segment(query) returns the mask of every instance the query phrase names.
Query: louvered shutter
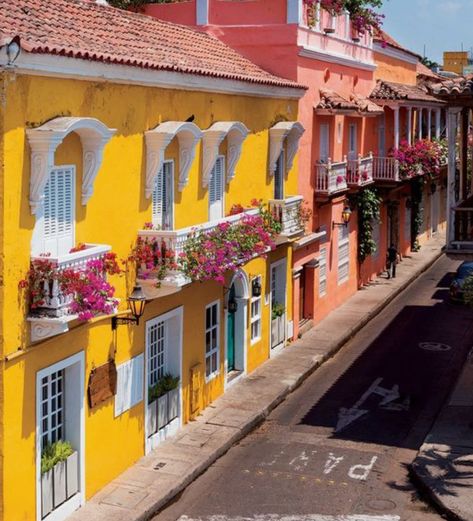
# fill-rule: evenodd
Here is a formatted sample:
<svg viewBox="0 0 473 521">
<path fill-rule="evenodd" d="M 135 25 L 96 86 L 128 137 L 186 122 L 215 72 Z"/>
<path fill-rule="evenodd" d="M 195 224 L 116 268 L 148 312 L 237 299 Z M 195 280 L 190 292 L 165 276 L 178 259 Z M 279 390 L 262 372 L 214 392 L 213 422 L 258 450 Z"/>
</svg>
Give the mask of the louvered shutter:
<svg viewBox="0 0 473 521">
<path fill-rule="evenodd" d="M 117 391 L 115 397 L 115 418 L 124 412 L 143 400 L 144 370 L 144 355 L 142 354 L 124 363 L 117 366 Z"/>
<path fill-rule="evenodd" d="M 348 227 L 343 226 L 338 229 L 338 284 L 341 284 L 345 282 L 349 279 L 349 253 L 350 255 L 349 246 L 349 231 Z"/>
<path fill-rule="evenodd" d="M 209 185 L 209 220 L 211 221 L 219 219 L 223 216 L 223 196 L 224 174 L 225 156 L 219 156 L 212 171 L 211 179 Z"/>
<path fill-rule="evenodd" d="M 320 149 L 319 153 L 320 157 L 320 161 L 326 163 L 328 160 L 330 152 L 330 143 L 329 128 L 329 124 L 324 123 L 320 125 Z"/>
<path fill-rule="evenodd" d="M 56 168 L 50 171 L 49 178 L 45 188 L 43 211 L 43 223 L 44 253 L 49 253 L 54 256 L 67 254 L 74 245 L 75 193 L 74 195 L 75 179 L 75 167 L 68 167 Z"/>
<path fill-rule="evenodd" d="M 274 187 L 274 197 L 276 200 L 280 200 L 284 198 L 284 177 L 285 155 L 283 150 L 278 159 L 274 179 L 275 186 Z"/>
<path fill-rule="evenodd" d="M 163 218 L 163 206 L 164 168 L 164 163 L 163 168 L 159 171 L 155 178 L 155 182 L 154 189 L 152 195 L 152 220 L 153 224 L 159 228 L 163 227 L 162 226 Z"/>
<path fill-rule="evenodd" d="M 321 297 L 326 295 L 327 289 L 327 248 L 320 248 L 319 265 L 319 296 Z"/>
</svg>

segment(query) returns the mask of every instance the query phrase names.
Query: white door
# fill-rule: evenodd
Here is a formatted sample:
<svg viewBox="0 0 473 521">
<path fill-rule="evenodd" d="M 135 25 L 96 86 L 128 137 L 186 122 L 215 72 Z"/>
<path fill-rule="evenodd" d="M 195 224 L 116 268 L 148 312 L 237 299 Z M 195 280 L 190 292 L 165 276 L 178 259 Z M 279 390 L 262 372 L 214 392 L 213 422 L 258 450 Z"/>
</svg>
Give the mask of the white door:
<svg viewBox="0 0 473 521">
<path fill-rule="evenodd" d="M 224 194 L 225 162 L 225 156 L 218 156 L 214 168 L 213 168 L 209 185 L 209 221 L 218 220 L 224 216 Z"/>
<path fill-rule="evenodd" d="M 75 166 L 63 166 L 65 167 L 55 168 L 50 171 L 48 181 L 45 187 L 43 210 L 43 253 L 48 253 L 53 257 L 66 254 L 74 247 L 75 192 Z"/>
<path fill-rule="evenodd" d="M 286 334 L 287 312 L 286 307 L 286 258 L 271 265 L 270 271 L 271 275 L 270 285 L 271 283 L 271 341 L 270 345 L 272 353 L 285 345 Z"/>
<path fill-rule="evenodd" d="M 155 179 L 155 185 L 152 197 L 152 219 L 154 226 L 162 230 L 169 230 L 173 229 L 173 209 L 174 193 L 173 195 L 174 185 L 173 179 L 174 177 L 174 165 L 173 161 L 165 161 L 162 168 Z"/>
<path fill-rule="evenodd" d="M 348 160 L 353 160 L 357 159 L 358 155 L 357 142 L 357 125 L 356 123 L 352 123 L 350 124 L 349 125 L 349 131 L 348 154 Z"/>
<path fill-rule="evenodd" d="M 284 177 L 285 155 L 283 150 L 278 159 L 274 176 L 274 199 L 279 200 L 284 199 Z"/>
<path fill-rule="evenodd" d="M 330 155 L 330 137 L 329 130 L 330 128 L 328 123 L 320 124 L 320 147 L 319 160 L 323 163 L 327 163 Z"/>
</svg>

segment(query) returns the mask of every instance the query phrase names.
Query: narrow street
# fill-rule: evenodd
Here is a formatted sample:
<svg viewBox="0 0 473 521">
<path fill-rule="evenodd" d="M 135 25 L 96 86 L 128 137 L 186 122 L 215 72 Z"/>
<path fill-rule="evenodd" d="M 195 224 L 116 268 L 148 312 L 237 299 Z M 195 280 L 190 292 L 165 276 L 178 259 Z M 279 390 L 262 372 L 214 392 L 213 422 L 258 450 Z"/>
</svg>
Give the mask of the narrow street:
<svg viewBox="0 0 473 521">
<path fill-rule="evenodd" d="M 177 501 L 155 517 L 155 521 L 172 521 L 184 516 L 194 519 L 221 516 L 225 518 L 264 516 L 310 516 L 313 521 L 329 521 L 345 514 L 342 520 L 433 521 L 442 518 L 422 501 L 408 477 L 408 468 L 446 397 L 472 345 L 473 331 L 470 309 L 448 303 L 448 285 L 458 264 L 443 257 L 394 301 L 333 358 L 313 374 L 305 383 L 274 411 L 263 425 L 232 449 L 186 490 Z"/>
</svg>

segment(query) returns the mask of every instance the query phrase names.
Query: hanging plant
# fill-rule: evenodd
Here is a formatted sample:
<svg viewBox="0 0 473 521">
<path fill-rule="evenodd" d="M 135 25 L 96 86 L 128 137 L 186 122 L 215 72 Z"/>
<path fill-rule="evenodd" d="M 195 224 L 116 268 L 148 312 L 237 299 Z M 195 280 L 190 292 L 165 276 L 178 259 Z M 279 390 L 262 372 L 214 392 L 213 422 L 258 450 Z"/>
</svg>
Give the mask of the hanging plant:
<svg viewBox="0 0 473 521">
<path fill-rule="evenodd" d="M 380 222 L 380 209 L 381 201 L 376 190 L 370 188 L 360 192 L 357 196 L 356 202 L 358 210 L 358 258 L 360 263 L 363 263 L 366 258 L 376 252 L 378 246 L 373 239 L 373 223 Z"/>
<path fill-rule="evenodd" d="M 421 178 L 416 178 L 411 181 L 411 210 L 412 214 L 411 223 L 411 247 L 413 251 L 419 251 L 421 247 L 418 238 L 422 229 L 423 221 L 423 208 L 422 204 L 423 200 L 423 194 L 424 180 Z"/>
</svg>

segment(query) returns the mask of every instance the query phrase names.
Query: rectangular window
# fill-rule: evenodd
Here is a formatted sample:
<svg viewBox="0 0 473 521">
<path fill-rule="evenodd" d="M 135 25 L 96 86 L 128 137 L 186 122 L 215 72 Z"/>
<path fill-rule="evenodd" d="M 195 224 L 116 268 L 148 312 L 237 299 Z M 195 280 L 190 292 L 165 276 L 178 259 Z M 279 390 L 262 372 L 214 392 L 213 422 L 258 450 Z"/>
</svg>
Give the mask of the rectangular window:
<svg viewBox="0 0 473 521">
<path fill-rule="evenodd" d="M 53 169 L 50 171 L 48 180 L 46 184 L 44 193 L 43 216 L 43 227 L 44 249 L 43 253 L 49 253 L 54 256 L 67 254 L 74 245 L 75 194 L 74 192 L 75 182 L 75 166 L 68 166 Z"/>
<path fill-rule="evenodd" d="M 118 416 L 143 400 L 143 386 L 144 364 L 144 356 L 141 354 L 124 363 L 117 366 L 117 392 L 115 396 L 115 417 Z"/>
<path fill-rule="evenodd" d="M 319 154 L 320 162 L 327 163 L 330 156 L 330 127 L 328 123 L 322 123 L 319 128 L 320 132 L 320 147 Z"/>
<path fill-rule="evenodd" d="M 357 147 L 357 124 L 352 122 L 349 126 L 349 137 L 348 158 L 349 160 L 353 160 L 357 159 L 358 154 Z"/>
<path fill-rule="evenodd" d="M 262 304 L 261 295 L 258 297 L 252 297 L 250 302 L 251 302 L 251 311 L 250 315 L 251 331 L 251 342 L 254 343 L 261 338 L 261 314 Z M 261 276 L 257 276 L 254 280 L 258 282 L 261 286 Z"/>
<path fill-rule="evenodd" d="M 349 280 L 349 253 L 350 255 L 349 246 L 349 230 L 347 226 L 343 226 L 338 228 L 338 283 L 339 285 Z"/>
<path fill-rule="evenodd" d="M 219 363 L 219 341 L 220 343 L 219 334 L 219 303 L 216 302 L 206 307 L 206 317 L 205 340 L 205 353 L 206 373 L 206 377 L 210 378 L 214 376 L 218 373 Z"/>
<path fill-rule="evenodd" d="M 41 383 L 41 446 L 43 450 L 46 446 L 59 440 L 63 440 L 65 436 L 64 429 L 64 370 L 60 370 L 42 378 Z"/>
<path fill-rule="evenodd" d="M 152 196 L 152 219 L 154 226 L 162 230 L 169 230 L 173 229 L 173 207 L 174 197 L 173 193 L 174 185 L 174 161 L 164 161 L 162 168 L 158 173 L 155 179 L 155 185 Z"/>
<path fill-rule="evenodd" d="M 327 249 L 328 248 L 324 247 L 320 249 L 319 262 L 319 297 L 325 296 L 327 292 Z"/>
<path fill-rule="evenodd" d="M 211 178 L 209 184 L 209 221 L 218 220 L 224 216 L 224 191 L 225 169 L 225 156 L 218 156 L 214 167 L 211 174 Z"/>
<path fill-rule="evenodd" d="M 166 367 L 166 343 L 167 329 L 165 321 L 160 321 L 148 327 L 148 386 L 150 387 L 155 385 L 164 375 L 167 372 Z"/>
<path fill-rule="evenodd" d="M 275 174 L 274 175 L 274 198 L 277 200 L 282 200 L 284 197 L 284 186 L 285 164 L 285 154 L 283 149 L 277 161 Z"/>
</svg>

